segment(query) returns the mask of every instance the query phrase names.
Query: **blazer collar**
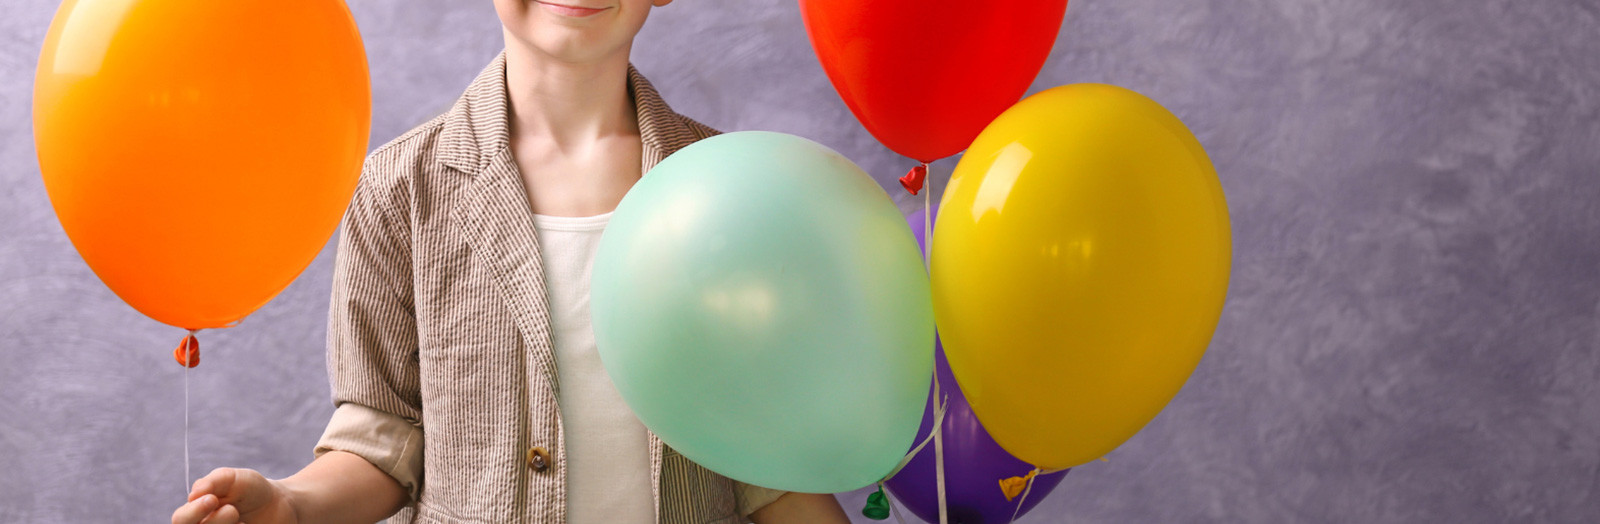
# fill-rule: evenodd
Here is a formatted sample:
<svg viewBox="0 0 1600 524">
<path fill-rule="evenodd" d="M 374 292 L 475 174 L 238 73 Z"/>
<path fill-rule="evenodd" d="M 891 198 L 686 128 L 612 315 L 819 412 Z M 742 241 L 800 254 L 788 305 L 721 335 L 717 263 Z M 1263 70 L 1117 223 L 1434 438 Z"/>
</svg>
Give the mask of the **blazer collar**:
<svg viewBox="0 0 1600 524">
<path fill-rule="evenodd" d="M 505 76 L 506 56 L 503 50 L 471 83 L 464 94 L 445 115 L 436 156 L 441 163 L 464 173 L 475 176 L 485 171 L 500 152 L 509 147 L 509 105 Z M 627 75 L 629 91 L 634 103 L 643 146 L 641 173 L 648 172 L 654 163 L 683 145 L 684 137 L 691 137 L 695 134 L 682 118 L 678 118 L 651 83 L 630 62 Z"/>
</svg>

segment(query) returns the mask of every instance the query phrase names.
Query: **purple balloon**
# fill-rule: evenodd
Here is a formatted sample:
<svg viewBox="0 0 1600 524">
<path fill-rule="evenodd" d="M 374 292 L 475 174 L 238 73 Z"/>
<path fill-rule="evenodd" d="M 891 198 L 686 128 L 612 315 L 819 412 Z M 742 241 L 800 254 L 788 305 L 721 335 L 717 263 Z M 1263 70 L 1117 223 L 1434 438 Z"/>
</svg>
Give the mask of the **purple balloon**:
<svg viewBox="0 0 1600 524">
<path fill-rule="evenodd" d="M 1019 516 L 1031 510 L 1060 483 L 1067 471 L 1037 476 L 1019 512 L 1016 500 L 1007 501 L 999 484 L 1000 479 L 1025 476 L 1033 466 L 1012 456 L 994 441 L 980 423 L 960 390 L 945 358 L 941 345 L 936 350 L 936 371 L 942 392 L 949 398 L 943 425 L 943 440 L 946 487 L 946 504 L 950 522 L 961 524 L 1009 523 L 1015 510 Z M 933 444 L 929 443 L 894 477 L 885 483 L 896 498 L 918 517 L 930 523 L 937 522 L 939 517 L 935 464 L 936 456 Z M 931 390 L 923 421 L 915 442 L 921 442 L 931 431 L 934 414 L 934 399 Z M 923 244 L 923 210 L 908 217 L 919 244 Z"/>
</svg>

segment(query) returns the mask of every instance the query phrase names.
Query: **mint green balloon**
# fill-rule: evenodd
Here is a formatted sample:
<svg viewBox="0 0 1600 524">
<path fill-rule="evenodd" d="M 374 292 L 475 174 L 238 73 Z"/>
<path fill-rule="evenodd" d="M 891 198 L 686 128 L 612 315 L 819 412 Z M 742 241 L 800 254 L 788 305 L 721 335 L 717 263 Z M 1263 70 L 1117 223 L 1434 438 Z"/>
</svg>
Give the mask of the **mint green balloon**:
<svg viewBox="0 0 1600 524">
<path fill-rule="evenodd" d="M 668 157 L 642 178 L 619 204 L 600 243 L 592 272 L 591 311 L 599 352 L 610 377 L 639 419 L 668 445 L 696 463 L 740 482 L 789 491 L 833 494 L 870 485 L 886 475 L 907 452 L 920 424 L 933 369 L 934 330 L 929 282 L 914 238 L 886 193 L 854 163 L 826 147 L 800 137 L 772 132 L 735 132 L 702 140 Z"/>
</svg>

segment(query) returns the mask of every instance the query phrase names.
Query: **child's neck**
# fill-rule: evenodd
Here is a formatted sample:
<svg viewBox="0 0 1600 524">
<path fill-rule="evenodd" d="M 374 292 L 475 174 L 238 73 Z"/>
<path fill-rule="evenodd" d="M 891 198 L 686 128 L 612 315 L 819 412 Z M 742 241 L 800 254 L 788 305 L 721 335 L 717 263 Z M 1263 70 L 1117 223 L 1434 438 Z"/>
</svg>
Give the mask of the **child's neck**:
<svg viewBox="0 0 1600 524">
<path fill-rule="evenodd" d="M 577 63 L 556 59 L 530 46 L 508 44 L 506 77 L 512 131 L 519 135 L 539 135 L 553 141 L 558 147 L 579 146 L 617 135 L 636 135 L 638 131 L 637 117 L 628 88 L 628 47 L 593 62 Z"/>
</svg>

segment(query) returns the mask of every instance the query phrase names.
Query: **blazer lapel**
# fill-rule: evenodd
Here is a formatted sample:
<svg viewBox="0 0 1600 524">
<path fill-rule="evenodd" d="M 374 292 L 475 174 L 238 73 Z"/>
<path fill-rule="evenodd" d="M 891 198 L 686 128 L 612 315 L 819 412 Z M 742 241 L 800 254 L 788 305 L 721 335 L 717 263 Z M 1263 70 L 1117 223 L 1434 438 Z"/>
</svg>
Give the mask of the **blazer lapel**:
<svg viewBox="0 0 1600 524">
<path fill-rule="evenodd" d="M 505 58 L 503 52 L 476 79 L 446 116 L 439 140 L 438 161 L 470 176 L 470 181 L 461 190 L 462 195 L 451 210 L 451 219 L 470 247 L 470 255 L 490 270 L 499 293 L 528 346 L 536 370 L 529 372 L 542 374 L 550 386 L 549 395 L 559 396 L 559 385 L 550 327 L 547 297 L 539 248 L 531 210 L 522 179 L 516 169 L 509 147 L 508 106 L 505 89 Z"/>
<path fill-rule="evenodd" d="M 530 348 L 533 359 L 550 386 L 550 394 L 560 396 L 542 262 L 534 222 L 521 178 L 517 174 L 508 149 L 492 158 L 483 172 L 474 178 L 455 210 L 455 219 L 471 248 L 471 253 L 490 269 L 496 281 L 496 287 Z"/>
</svg>

